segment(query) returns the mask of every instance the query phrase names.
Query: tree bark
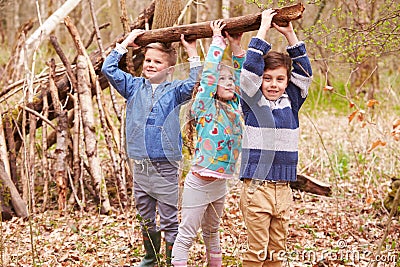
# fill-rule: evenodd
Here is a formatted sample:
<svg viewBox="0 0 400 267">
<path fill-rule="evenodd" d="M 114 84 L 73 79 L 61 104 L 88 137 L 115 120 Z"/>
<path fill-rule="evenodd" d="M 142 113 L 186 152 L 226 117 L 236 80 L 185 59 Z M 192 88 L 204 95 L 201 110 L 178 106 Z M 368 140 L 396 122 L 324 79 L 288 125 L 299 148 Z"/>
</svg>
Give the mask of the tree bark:
<svg viewBox="0 0 400 267">
<path fill-rule="evenodd" d="M 293 182 L 290 182 L 291 187 L 292 189 L 296 189 L 307 192 L 319 195 L 328 196 L 332 195 L 331 194 L 331 187 L 330 185 L 318 180 L 308 176 L 299 174 L 297 176 L 297 181 Z"/>
<path fill-rule="evenodd" d="M 57 88 L 54 81 L 55 71 L 55 62 L 52 58 L 49 63 L 49 88 L 52 98 L 54 108 L 57 115 L 58 122 L 57 129 L 57 143 L 55 152 L 56 156 L 55 173 L 55 179 L 58 189 L 58 208 L 61 212 L 66 210 L 67 184 L 67 162 L 68 132 L 67 111 L 62 109 L 62 105 L 59 99 L 58 95 Z"/>
<path fill-rule="evenodd" d="M 154 16 L 152 25 L 152 29 L 157 29 L 171 26 L 175 24 L 176 23 L 182 9 L 181 2 L 181 0 L 156 0 L 155 7 Z"/>
<path fill-rule="evenodd" d="M 26 45 L 28 49 L 28 58 L 30 53 L 31 53 L 35 46 L 38 46 L 42 40 L 46 40 L 49 35 L 56 27 L 62 19 L 70 13 L 82 0 L 68 0 L 41 25 L 26 41 Z"/>
<path fill-rule="evenodd" d="M 153 42 L 164 42 L 168 43 L 175 42 L 179 42 L 181 34 L 184 34 L 187 40 L 192 40 L 212 37 L 212 31 L 209 25 L 210 21 L 198 23 L 158 29 L 147 31 L 136 39 L 135 43 L 141 46 L 144 46 Z M 256 30 L 259 28 L 261 21 L 261 13 L 257 13 L 233 18 L 223 19 L 226 24 L 224 30 L 231 34 L 246 32 Z M 301 3 L 296 5 L 275 10 L 283 10 L 276 15 L 275 15 L 273 21 L 279 22 L 294 20 L 300 18 L 304 10 L 304 6 Z M 292 13 L 296 14 L 298 15 L 294 17 Z"/>
<path fill-rule="evenodd" d="M 2 183 L 10 192 L 11 198 L 11 202 L 15 212 L 16 213 L 18 217 L 22 217 L 24 218 L 28 216 L 28 211 L 26 202 L 21 198 L 17 189 L 7 173 L 5 169 L 3 161 L 0 158 L 0 178 Z"/>
<path fill-rule="evenodd" d="M 94 185 L 99 202 L 101 206 L 101 213 L 105 214 L 109 212 L 111 208 L 108 196 L 107 189 L 100 162 L 97 153 L 97 139 L 95 129 L 94 115 L 92 99 L 92 95 L 90 89 L 89 76 L 87 62 L 85 56 L 78 56 L 77 69 L 80 105 L 82 116 L 85 140 L 86 154 L 88 158 L 90 174 L 93 179 Z"/>
<path fill-rule="evenodd" d="M 47 125 L 45 122 L 42 127 L 42 160 L 41 158 L 42 165 L 41 165 L 43 169 L 42 170 L 43 184 L 44 182 L 43 189 L 43 201 L 41 209 L 43 213 L 46 209 L 47 204 L 48 200 L 49 190 L 48 184 L 49 186 L 49 163 L 47 157 L 48 142 L 47 141 L 48 136 L 47 133 Z M 46 86 L 42 84 L 41 87 L 42 94 L 43 98 L 43 116 L 48 119 L 48 106 L 47 93 Z"/>
</svg>

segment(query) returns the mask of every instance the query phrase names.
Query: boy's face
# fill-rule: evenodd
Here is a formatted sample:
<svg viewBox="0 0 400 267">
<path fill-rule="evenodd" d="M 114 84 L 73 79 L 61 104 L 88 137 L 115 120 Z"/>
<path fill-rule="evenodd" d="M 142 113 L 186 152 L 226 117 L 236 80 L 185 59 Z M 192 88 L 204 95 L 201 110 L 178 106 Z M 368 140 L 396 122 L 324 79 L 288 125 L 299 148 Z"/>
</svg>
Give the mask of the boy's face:
<svg viewBox="0 0 400 267">
<path fill-rule="evenodd" d="M 288 84 L 287 69 L 284 67 L 279 67 L 275 69 L 268 69 L 264 71 L 263 78 L 262 87 L 261 87 L 263 95 L 269 100 L 275 101 L 276 100 L 280 97 L 281 97 L 285 90 Z"/>
<path fill-rule="evenodd" d="M 222 67 L 220 71 L 220 74 L 218 82 L 217 90 L 217 94 L 220 99 L 225 100 L 230 100 L 234 98 L 235 87 L 234 78 L 231 72 L 228 68 L 227 68 Z"/>
<path fill-rule="evenodd" d="M 167 69 L 170 67 L 168 54 L 167 54 L 156 49 L 148 49 L 145 54 L 145 57 L 143 62 L 142 73 L 146 79 L 151 79 L 151 83 L 160 83 L 166 80 L 167 77 L 173 69 Z"/>
</svg>

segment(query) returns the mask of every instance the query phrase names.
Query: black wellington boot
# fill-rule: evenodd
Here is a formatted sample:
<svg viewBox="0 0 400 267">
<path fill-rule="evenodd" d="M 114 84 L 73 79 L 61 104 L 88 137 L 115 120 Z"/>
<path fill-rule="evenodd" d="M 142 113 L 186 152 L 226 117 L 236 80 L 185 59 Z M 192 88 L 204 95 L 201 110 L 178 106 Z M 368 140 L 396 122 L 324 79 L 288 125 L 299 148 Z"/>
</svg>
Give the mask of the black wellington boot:
<svg viewBox="0 0 400 267">
<path fill-rule="evenodd" d="M 168 242 L 166 242 L 165 252 L 166 256 L 166 262 L 167 266 L 171 266 L 172 250 L 174 243 Z"/>
<path fill-rule="evenodd" d="M 154 233 L 144 233 L 143 236 L 143 242 L 146 253 L 144 257 L 138 266 L 139 267 L 153 267 L 158 265 L 160 248 L 161 246 L 161 232 L 156 232 Z"/>
</svg>

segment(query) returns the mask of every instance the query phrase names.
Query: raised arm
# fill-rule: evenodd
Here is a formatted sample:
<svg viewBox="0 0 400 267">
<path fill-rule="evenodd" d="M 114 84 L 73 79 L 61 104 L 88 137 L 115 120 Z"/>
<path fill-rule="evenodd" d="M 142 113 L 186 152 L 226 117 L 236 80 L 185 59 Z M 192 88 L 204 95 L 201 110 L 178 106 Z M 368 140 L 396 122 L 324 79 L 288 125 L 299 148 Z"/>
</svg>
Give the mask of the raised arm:
<svg viewBox="0 0 400 267">
<path fill-rule="evenodd" d="M 288 87 L 286 88 L 286 92 L 290 97 L 293 110 L 298 111 L 304 102 L 308 94 L 308 90 L 310 86 L 312 79 L 312 70 L 310 60 L 309 60 L 304 42 L 298 40 L 297 36 L 293 29 L 292 23 L 290 21 L 287 27 L 281 27 L 273 23 L 273 26 L 287 39 L 288 43 L 287 51 L 292 60 L 292 66 L 293 68 Z"/>
<path fill-rule="evenodd" d="M 274 23 L 272 24 L 277 31 L 284 35 L 288 42 L 289 46 L 293 46 L 297 44 L 299 41 L 296 34 L 295 33 L 291 22 L 289 22 L 287 27 L 281 27 Z"/>
<path fill-rule="evenodd" d="M 199 89 L 194 102 L 192 106 L 192 110 L 199 116 L 203 113 L 208 109 L 214 105 L 214 96 L 216 92 L 219 77 L 219 73 L 218 66 L 222 59 L 223 54 L 226 47 L 225 41 L 222 35 L 222 31 L 226 24 L 222 20 L 210 21 L 210 26 L 213 31 L 213 40 L 210 47 L 205 59 L 203 71 L 201 77 Z"/>
<path fill-rule="evenodd" d="M 225 32 L 227 38 L 229 42 L 232 53 L 232 64 L 234 69 L 235 85 L 238 89 L 240 86 L 240 78 L 241 72 L 245 58 L 245 53 L 247 53 L 243 49 L 241 45 L 242 36 L 243 34 L 242 33 L 231 35 L 227 32 Z M 240 99 L 236 99 L 237 103 Z"/>
<path fill-rule="evenodd" d="M 121 44 L 117 43 L 116 46 L 107 57 L 103 63 L 101 71 L 111 84 L 124 98 L 129 99 L 132 93 L 132 89 L 130 85 L 132 85 L 134 79 L 144 79 L 140 78 L 135 78 L 130 74 L 123 71 L 119 69 L 118 64 L 123 55 L 127 52 L 127 47 L 130 46 L 134 47 L 138 47 L 134 42 L 136 38 L 140 35 L 144 33 L 144 30 L 135 29 L 129 34 Z M 141 86 L 139 81 L 138 86 Z"/>
<path fill-rule="evenodd" d="M 271 48 L 271 45 L 267 42 L 264 39 L 267 33 L 271 27 L 271 23 L 272 19 L 275 14 L 275 11 L 271 9 L 267 9 L 262 12 L 261 20 L 261 24 L 256 36 L 252 38 L 249 44 L 240 80 L 240 85 L 242 92 L 242 98 L 246 104 L 251 105 L 258 102 L 262 95 L 259 89 L 262 83 L 262 78 L 264 70 L 264 61 L 263 56 L 266 55 Z"/>
</svg>

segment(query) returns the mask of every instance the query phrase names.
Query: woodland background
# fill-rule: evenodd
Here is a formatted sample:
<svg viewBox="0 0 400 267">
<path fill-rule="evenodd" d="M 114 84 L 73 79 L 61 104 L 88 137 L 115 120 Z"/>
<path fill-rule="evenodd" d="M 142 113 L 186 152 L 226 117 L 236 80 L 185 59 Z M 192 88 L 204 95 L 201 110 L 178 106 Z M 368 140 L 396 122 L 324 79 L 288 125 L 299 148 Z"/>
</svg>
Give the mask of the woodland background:
<svg viewBox="0 0 400 267">
<path fill-rule="evenodd" d="M 294 1 L 206 0 L 193 1 L 169 0 L 116 1 L 106 0 L 36 0 L 0 0 L 0 111 L 2 119 L 0 126 L 0 189 L 2 216 L 0 244 L 0 266 L 131 266 L 143 256 L 139 226 L 135 213 L 132 195 L 132 177 L 125 163 L 124 144 L 124 101 L 107 83 L 99 72 L 102 60 L 124 33 L 135 27 L 153 29 L 253 14 L 267 7 L 279 7 L 295 3 Z M 399 186 L 400 182 L 400 99 L 399 95 L 400 5 L 397 1 L 382 0 L 336 1 L 317 0 L 305 2 L 303 18 L 292 23 L 300 39 L 305 41 L 314 72 L 314 78 L 307 100 L 300 113 L 301 128 L 299 173 L 331 186 L 331 195 L 323 196 L 296 190 L 289 236 L 289 266 L 400 266 Z M 241 255 L 245 249 L 246 235 L 238 205 L 241 182 L 234 181 L 228 196 L 221 231 L 225 266 L 241 266 Z M 200 238 L 191 252 L 192 265 L 202 266 L 205 262 L 204 247 Z M 267 35 L 274 49 L 284 51 L 286 44 L 279 34 L 272 32 Z M 124 66 L 135 74 L 140 70 L 139 64 L 128 57 Z M 205 38 L 198 41 L 200 55 L 207 51 L 210 40 Z M 243 39 L 243 48 L 247 45 L 254 32 L 246 32 Z M 182 180 L 187 169 L 188 153 L 186 149 Z M 185 63 L 185 55 L 181 52 L 178 63 Z M 58 14 L 51 23 L 46 19 Z M 45 31 L 36 31 L 43 24 Z"/>
</svg>

